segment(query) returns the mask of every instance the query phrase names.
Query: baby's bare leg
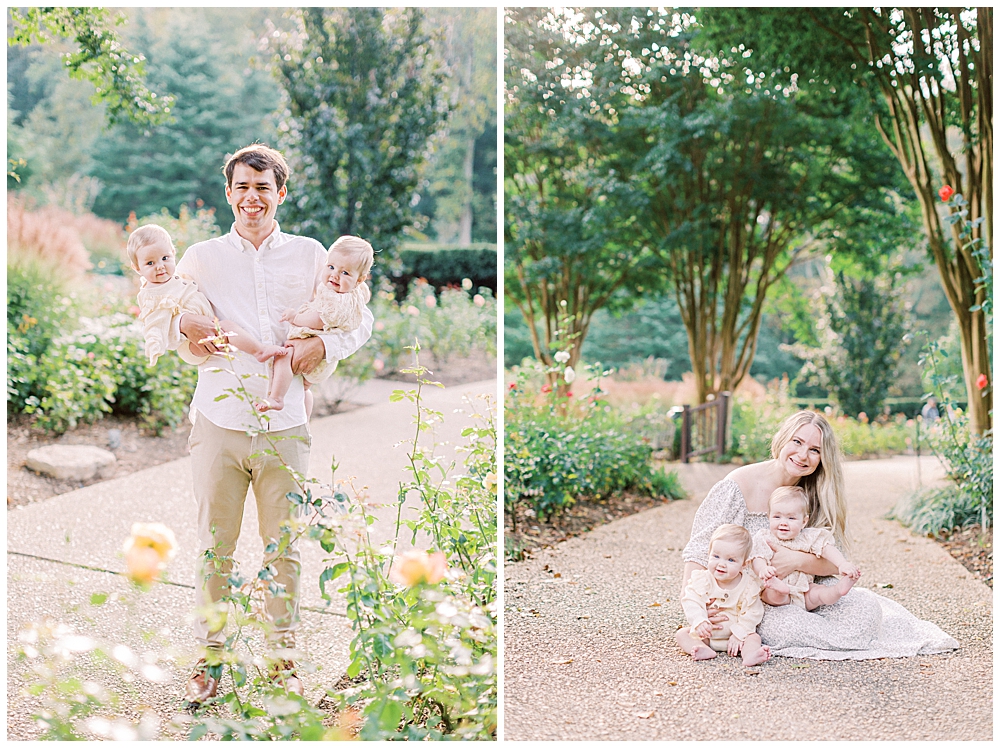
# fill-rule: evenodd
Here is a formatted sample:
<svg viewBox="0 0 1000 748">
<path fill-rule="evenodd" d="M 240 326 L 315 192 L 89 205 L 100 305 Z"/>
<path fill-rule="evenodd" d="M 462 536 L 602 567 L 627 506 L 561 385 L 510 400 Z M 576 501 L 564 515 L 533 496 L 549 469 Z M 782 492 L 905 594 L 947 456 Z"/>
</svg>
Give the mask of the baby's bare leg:
<svg viewBox="0 0 1000 748">
<path fill-rule="evenodd" d="M 274 359 L 270 388 L 267 400 L 256 404 L 257 410 L 262 413 L 271 410 L 281 410 L 284 406 L 284 398 L 291 384 L 293 377 L 291 365 L 291 356 L 283 356 Z"/>
<path fill-rule="evenodd" d="M 227 341 L 238 350 L 253 356 L 260 362 L 264 362 L 272 358 L 285 356 L 289 353 L 288 349 L 282 346 L 262 344 L 242 328 L 230 320 L 219 320 L 219 326 L 226 335 Z"/>
<path fill-rule="evenodd" d="M 689 629 L 686 627 L 677 631 L 675 638 L 677 643 L 683 651 L 691 655 L 696 660 L 703 660 L 715 658 L 718 654 L 702 640 L 691 635 Z"/>
<path fill-rule="evenodd" d="M 854 585 L 856 580 L 844 575 L 837 584 L 828 586 L 825 585 L 811 584 L 809 590 L 804 594 L 806 609 L 810 611 L 822 605 L 830 605 L 835 603 L 847 594 Z"/>
<path fill-rule="evenodd" d="M 760 596 L 762 601 L 773 606 L 781 606 L 789 604 L 790 600 L 790 588 L 782 581 L 776 577 L 766 581 Z M 771 583 L 776 581 L 783 590 L 775 588 Z"/>
<path fill-rule="evenodd" d="M 307 418 L 308 421 L 311 417 L 314 401 L 314 397 L 310 390 L 311 385 L 307 380 L 303 379 L 304 391 L 304 400 Z"/>
<path fill-rule="evenodd" d="M 758 634 L 752 633 L 747 636 L 741 647 L 742 662 L 747 668 L 765 662 L 770 659 L 771 655 L 769 647 L 763 645 Z"/>
</svg>

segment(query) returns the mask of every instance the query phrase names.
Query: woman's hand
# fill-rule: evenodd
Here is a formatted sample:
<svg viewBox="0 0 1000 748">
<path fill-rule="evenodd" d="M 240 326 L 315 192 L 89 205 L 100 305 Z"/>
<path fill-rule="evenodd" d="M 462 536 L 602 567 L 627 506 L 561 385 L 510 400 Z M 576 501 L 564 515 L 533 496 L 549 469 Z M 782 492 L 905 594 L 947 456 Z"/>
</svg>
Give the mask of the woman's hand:
<svg viewBox="0 0 1000 748">
<path fill-rule="evenodd" d="M 790 550 L 773 544 L 768 540 L 768 544 L 775 553 L 769 563 L 775 570 L 777 576 L 783 579 L 793 571 L 799 571 L 816 576 L 829 576 L 837 573 L 837 566 L 827 559 L 817 557 L 810 553 Z"/>
<path fill-rule="evenodd" d="M 724 628 L 723 623 L 724 622 L 729 620 L 729 615 L 721 612 L 719 607 L 711 601 L 707 607 L 706 613 L 712 625 L 712 630 L 720 630 Z"/>
</svg>

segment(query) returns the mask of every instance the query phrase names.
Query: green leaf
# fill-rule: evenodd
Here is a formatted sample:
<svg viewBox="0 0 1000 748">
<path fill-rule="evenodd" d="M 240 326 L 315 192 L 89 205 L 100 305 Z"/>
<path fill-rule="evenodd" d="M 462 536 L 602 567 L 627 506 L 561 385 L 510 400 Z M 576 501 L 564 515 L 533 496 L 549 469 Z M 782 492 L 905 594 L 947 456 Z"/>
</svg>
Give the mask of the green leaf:
<svg viewBox="0 0 1000 748">
<path fill-rule="evenodd" d="M 108 593 L 97 592 L 99 593 L 93 593 L 90 597 L 90 604 L 94 606 L 100 606 L 104 604 L 108 599 Z"/>
</svg>

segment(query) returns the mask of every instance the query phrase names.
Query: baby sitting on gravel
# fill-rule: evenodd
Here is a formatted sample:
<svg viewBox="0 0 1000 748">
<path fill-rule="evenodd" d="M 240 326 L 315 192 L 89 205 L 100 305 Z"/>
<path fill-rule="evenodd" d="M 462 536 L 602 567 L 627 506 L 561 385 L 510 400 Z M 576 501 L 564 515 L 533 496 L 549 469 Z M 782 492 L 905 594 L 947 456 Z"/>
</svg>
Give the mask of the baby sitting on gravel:
<svg viewBox="0 0 1000 748">
<path fill-rule="evenodd" d="M 717 528 L 710 538 L 708 568 L 693 571 L 683 592 L 681 604 L 690 626 L 680 629 L 676 635 L 677 644 L 697 661 L 714 658 L 717 652 L 727 652 L 731 657 L 741 653 L 743 664 L 748 667 L 765 662 L 771 657 L 770 649 L 762 644 L 760 637 L 754 630 L 763 618 L 764 609 L 760 597 L 761 585 L 752 573 L 744 573 L 752 545 L 752 539 L 748 530 L 736 524 L 723 524 Z M 722 629 L 714 629 L 708 615 L 708 607 L 715 607 L 729 618 L 721 623 Z"/>
<path fill-rule="evenodd" d="M 783 486 L 775 490 L 768 499 L 769 529 L 758 532 L 754 537 L 751 557 L 753 570 L 765 584 L 761 595 L 765 603 L 775 606 L 793 604 L 811 611 L 816 607 L 835 603 L 847 594 L 861 575 L 860 569 L 848 561 L 836 546 L 833 534 L 828 529 L 805 526 L 808 521 L 808 498 L 804 490 L 796 486 Z M 777 576 L 776 570 L 767 563 L 774 555 L 773 546 L 811 553 L 834 563 L 843 577 L 837 584 L 830 586 L 815 584 L 811 575 L 795 570 L 782 579 Z"/>
</svg>

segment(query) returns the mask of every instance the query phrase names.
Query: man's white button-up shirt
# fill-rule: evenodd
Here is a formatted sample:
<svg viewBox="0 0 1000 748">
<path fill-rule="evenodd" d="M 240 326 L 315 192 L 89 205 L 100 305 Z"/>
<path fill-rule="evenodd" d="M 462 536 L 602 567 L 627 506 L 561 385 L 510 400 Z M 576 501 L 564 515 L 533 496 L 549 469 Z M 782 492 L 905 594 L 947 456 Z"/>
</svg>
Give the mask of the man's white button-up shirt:
<svg viewBox="0 0 1000 748">
<path fill-rule="evenodd" d="M 311 298 L 318 273 L 326 263 L 327 250 L 315 239 L 282 233 L 276 221 L 274 228 L 258 249 L 238 234 L 234 226 L 227 235 L 191 245 L 178 263 L 176 270 L 179 275 L 194 280 L 210 302 L 218 319 L 232 321 L 265 344 L 283 344 L 289 325 L 279 319 L 286 308 L 297 309 Z M 220 427 L 238 430 L 258 428 L 251 403 L 267 394 L 271 364 L 258 362 L 253 356 L 234 350 L 230 359 L 216 353 L 199 364 L 199 377 L 191 409 Z M 349 333 L 336 332 L 320 334 L 325 346 L 327 363 L 340 360 L 354 353 L 372 336 L 373 315 L 366 306 L 359 329 Z M 305 424 L 306 418 L 301 377 L 294 377 L 281 411 L 268 411 L 264 426 L 272 432 Z M 251 398 L 249 403 L 234 394 L 241 383 Z"/>
</svg>

